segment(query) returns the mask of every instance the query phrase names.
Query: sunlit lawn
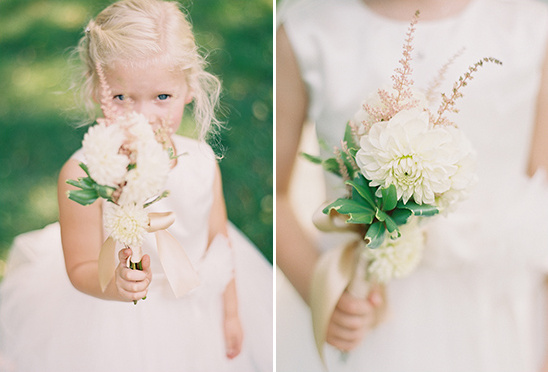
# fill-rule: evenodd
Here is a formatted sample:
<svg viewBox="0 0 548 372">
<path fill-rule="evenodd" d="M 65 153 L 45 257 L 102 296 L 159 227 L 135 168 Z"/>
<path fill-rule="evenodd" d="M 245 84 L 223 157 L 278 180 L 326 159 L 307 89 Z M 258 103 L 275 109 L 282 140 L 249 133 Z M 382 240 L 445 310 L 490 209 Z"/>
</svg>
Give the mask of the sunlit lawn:
<svg viewBox="0 0 548 372">
<path fill-rule="evenodd" d="M 5 258 L 13 239 L 17 234 L 42 227 L 57 220 L 57 201 L 56 186 L 58 171 L 66 159 L 79 147 L 85 128 L 75 128 L 72 94 L 66 93 L 70 83 L 66 62 L 70 48 L 76 44 L 88 19 L 111 2 L 75 0 L 65 1 L 1 0 L 0 8 L 0 258 Z M 268 259 L 272 259 L 272 2 L 268 0 L 233 0 L 229 1 L 197 0 L 190 3 L 189 9 L 199 44 L 209 51 L 210 71 L 221 77 L 224 86 L 223 105 L 225 114 L 223 118 L 228 128 L 222 135 L 220 147 L 224 148 L 224 159 L 220 162 L 229 217 L 258 247 Z"/>
</svg>

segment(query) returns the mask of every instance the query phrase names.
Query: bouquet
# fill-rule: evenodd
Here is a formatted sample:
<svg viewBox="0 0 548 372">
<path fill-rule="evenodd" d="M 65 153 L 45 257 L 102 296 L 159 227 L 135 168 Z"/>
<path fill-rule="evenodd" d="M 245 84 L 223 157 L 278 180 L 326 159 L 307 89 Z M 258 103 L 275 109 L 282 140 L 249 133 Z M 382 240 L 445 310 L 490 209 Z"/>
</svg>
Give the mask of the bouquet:
<svg viewBox="0 0 548 372">
<path fill-rule="evenodd" d="M 145 233 L 163 230 L 173 223 L 174 218 L 169 214 L 155 214 L 146 212 L 147 207 L 169 195 L 169 191 L 164 190 L 172 160 L 176 159 L 173 149 L 170 145 L 168 126 L 163 122 L 156 131 L 144 115 L 128 110 L 119 116 L 115 113 L 108 98 L 111 94 L 99 65 L 97 69 L 102 88 L 102 109 L 106 117 L 97 120 L 97 124 L 90 127 L 83 140 L 82 147 L 86 162 L 79 164 L 88 176 L 66 182 L 78 188 L 68 192 L 68 198 L 82 205 L 89 205 L 101 197 L 108 202 L 104 204 L 103 219 L 104 227 L 109 237 L 101 249 L 99 260 L 99 278 L 103 292 L 115 271 L 111 262 L 116 242 L 133 251 L 128 264 L 131 269 L 142 270 L 142 244 Z"/>
<path fill-rule="evenodd" d="M 431 92 L 423 93 L 413 87 L 411 62 L 412 42 L 419 13 L 417 12 L 407 32 L 399 67 L 392 76 L 393 84 L 392 89 L 380 89 L 366 100 L 353 119 L 348 122 L 340 148 L 335 148 L 333 158 L 325 159 L 305 154 L 306 158 L 316 163 L 322 164 L 325 169 L 340 176 L 346 187 L 347 195 L 328 204 L 322 211 L 334 227 L 338 221 L 357 226 L 363 240 L 352 245 L 354 253 L 349 283 L 338 288 L 346 289 L 356 297 L 365 298 L 371 283 L 383 284 L 394 278 L 402 277 L 412 272 L 420 261 L 424 244 L 424 238 L 419 225 L 420 219 L 451 211 L 459 201 L 466 197 L 477 180 L 475 169 L 475 151 L 463 132 L 445 114 L 452 112 L 456 114 L 455 101 L 462 96 L 461 90 L 473 77 L 473 73 L 486 62 L 501 63 L 493 58 L 485 58 L 470 67 L 468 71 L 456 81 L 450 95 L 441 94 L 440 106 L 435 113 L 429 109 Z M 336 303 L 327 305 L 328 313 L 321 309 L 320 323 L 316 330 L 316 338 L 320 354 L 325 337 L 324 330 Z M 345 252 L 339 258 L 339 271 L 345 258 Z M 448 65 L 439 70 L 441 77 Z M 325 217 L 319 225 L 326 226 Z M 320 300 L 321 306 L 326 307 L 325 301 Z M 341 296 L 331 296 L 336 301 Z"/>
</svg>

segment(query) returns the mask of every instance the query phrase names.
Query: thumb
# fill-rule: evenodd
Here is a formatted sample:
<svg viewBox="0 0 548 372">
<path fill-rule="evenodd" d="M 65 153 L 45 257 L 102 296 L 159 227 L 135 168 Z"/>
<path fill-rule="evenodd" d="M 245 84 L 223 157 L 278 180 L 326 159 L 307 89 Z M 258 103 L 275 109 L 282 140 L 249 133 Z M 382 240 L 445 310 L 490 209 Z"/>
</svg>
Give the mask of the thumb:
<svg viewBox="0 0 548 372">
<path fill-rule="evenodd" d="M 230 359 L 234 358 L 237 354 L 236 344 L 235 340 L 231 337 L 227 337 L 226 340 L 226 356 Z"/>
<path fill-rule="evenodd" d="M 141 261 L 142 265 L 143 272 L 144 271 L 146 271 L 150 269 L 150 261 L 151 263 L 150 256 L 147 254 L 143 256 Z"/>
<path fill-rule="evenodd" d="M 121 250 L 120 249 L 118 256 L 121 263 L 125 264 L 129 257 L 131 256 L 132 252 L 130 248 L 126 248 Z"/>
<path fill-rule="evenodd" d="M 381 286 L 375 286 L 370 292 L 368 296 L 368 300 L 373 306 L 378 307 L 382 305 L 384 301 L 382 288 L 379 287 Z"/>
</svg>

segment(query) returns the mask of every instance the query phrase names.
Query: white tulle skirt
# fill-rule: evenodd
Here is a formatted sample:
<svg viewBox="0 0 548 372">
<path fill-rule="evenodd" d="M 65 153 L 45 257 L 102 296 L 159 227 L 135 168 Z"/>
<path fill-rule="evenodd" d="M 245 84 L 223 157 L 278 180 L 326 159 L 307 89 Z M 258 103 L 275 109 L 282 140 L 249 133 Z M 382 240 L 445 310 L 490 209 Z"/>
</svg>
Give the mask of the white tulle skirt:
<svg viewBox="0 0 548 372">
<path fill-rule="evenodd" d="M 0 287 L 0 371 L 70 372 L 171 371 L 272 371 L 272 268 L 241 233 L 232 227 L 229 234 L 235 254 L 235 267 L 240 313 L 244 330 L 244 341 L 241 355 L 231 361 L 227 359 L 224 344 L 222 291 L 232 275 L 229 250 L 219 246 L 211 248 L 197 269 L 203 285 L 179 300 L 174 297 L 163 274 L 155 273 L 146 299 L 136 304 L 100 300 L 77 291 L 71 284 L 65 270 L 58 223 L 16 238 L 10 256 L 7 273 Z"/>
</svg>

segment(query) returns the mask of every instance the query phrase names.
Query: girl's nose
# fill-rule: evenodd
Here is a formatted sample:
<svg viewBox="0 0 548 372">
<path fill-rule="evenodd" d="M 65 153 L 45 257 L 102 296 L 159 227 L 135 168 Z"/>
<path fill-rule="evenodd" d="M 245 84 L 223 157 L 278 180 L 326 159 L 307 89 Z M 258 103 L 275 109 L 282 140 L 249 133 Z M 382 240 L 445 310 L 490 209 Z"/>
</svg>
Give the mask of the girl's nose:
<svg viewBox="0 0 548 372">
<path fill-rule="evenodd" d="M 133 107 L 135 111 L 145 116 L 151 123 L 155 122 L 158 118 L 158 114 L 155 109 L 154 105 L 145 102 L 135 101 Z"/>
</svg>

